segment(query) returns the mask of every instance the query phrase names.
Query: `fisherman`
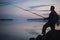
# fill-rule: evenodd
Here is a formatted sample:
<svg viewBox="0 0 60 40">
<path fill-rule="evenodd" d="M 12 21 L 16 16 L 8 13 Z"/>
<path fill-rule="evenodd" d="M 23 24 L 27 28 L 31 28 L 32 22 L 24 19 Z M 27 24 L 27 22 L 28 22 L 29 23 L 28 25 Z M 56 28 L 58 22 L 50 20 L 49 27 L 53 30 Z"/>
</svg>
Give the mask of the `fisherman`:
<svg viewBox="0 0 60 40">
<path fill-rule="evenodd" d="M 48 20 L 48 22 L 43 26 L 42 33 L 44 35 L 46 34 L 46 30 L 48 26 L 49 28 L 50 26 L 51 30 L 55 30 L 55 24 L 56 24 L 58 20 L 58 16 L 55 10 L 54 11 L 55 7 L 53 6 L 52 5 L 50 9 L 51 11 L 48 18 L 43 18 Z"/>
</svg>

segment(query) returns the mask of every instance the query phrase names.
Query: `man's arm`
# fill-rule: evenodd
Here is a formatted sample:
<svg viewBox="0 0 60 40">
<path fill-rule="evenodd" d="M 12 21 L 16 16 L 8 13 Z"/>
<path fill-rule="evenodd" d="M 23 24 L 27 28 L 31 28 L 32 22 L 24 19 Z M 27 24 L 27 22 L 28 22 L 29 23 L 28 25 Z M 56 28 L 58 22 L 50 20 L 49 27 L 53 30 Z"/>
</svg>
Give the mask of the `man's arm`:
<svg viewBox="0 0 60 40">
<path fill-rule="evenodd" d="M 46 18 L 44 18 L 44 20 L 48 20 L 50 18 L 48 17 Z"/>
</svg>

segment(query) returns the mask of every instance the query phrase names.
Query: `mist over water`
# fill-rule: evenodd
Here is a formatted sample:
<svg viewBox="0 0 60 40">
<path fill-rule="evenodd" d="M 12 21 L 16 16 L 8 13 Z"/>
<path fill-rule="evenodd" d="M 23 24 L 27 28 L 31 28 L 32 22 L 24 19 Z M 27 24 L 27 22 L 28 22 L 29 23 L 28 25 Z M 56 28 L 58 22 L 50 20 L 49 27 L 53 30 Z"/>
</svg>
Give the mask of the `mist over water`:
<svg viewBox="0 0 60 40">
<path fill-rule="evenodd" d="M 0 34 L 4 34 L 6 36 L 9 35 L 9 37 L 7 39 L 10 39 L 13 40 L 14 38 L 16 38 L 16 40 L 28 40 L 30 37 L 36 37 L 37 35 L 41 34 L 42 26 L 43 26 L 44 22 L 33 22 L 33 21 L 27 21 L 27 19 L 26 18 L 19 17 L 19 18 L 15 16 L 14 18 L 13 16 L 3 16 L 3 17 L 1 16 L 1 18 L 0 19 L 3 18 L 3 19 L 13 19 L 13 20 L 0 20 L 0 27 L 1 29 L 0 30 L 1 30 Z M 40 25 L 40 24 L 42 24 Z M 10 36 L 12 36 L 10 37 Z M 12 37 L 13 36 L 13 37 Z"/>
<path fill-rule="evenodd" d="M 10 15 L 11 16 L 7 15 L 2 15 L 4 16 L 1 15 L 0 19 L 14 19 L 12 20 L 0 20 L 0 29 L 1 27 L 0 31 L 1 29 L 0 34 L 4 36 L 5 36 L 7 40 L 11 40 L 9 39 L 14 40 L 27 40 L 32 37 L 36 37 L 40 34 L 41 34 L 42 29 L 43 25 L 47 22 L 39 21 L 27 21 L 27 18 L 22 17 L 18 16 L 14 16 Z M 46 30 L 51 30 L 49 28 Z"/>
</svg>

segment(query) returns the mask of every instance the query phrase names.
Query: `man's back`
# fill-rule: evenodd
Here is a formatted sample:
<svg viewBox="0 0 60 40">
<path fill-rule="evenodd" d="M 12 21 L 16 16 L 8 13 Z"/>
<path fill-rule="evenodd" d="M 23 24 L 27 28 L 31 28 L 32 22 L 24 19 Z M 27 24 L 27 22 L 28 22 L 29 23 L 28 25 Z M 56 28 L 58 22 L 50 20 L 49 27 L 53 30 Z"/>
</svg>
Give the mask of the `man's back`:
<svg viewBox="0 0 60 40">
<path fill-rule="evenodd" d="M 56 12 L 55 11 L 51 11 L 50 15 L 49 13 L 49 17 L 48 21 L 54 23 L 56 23 L 58 19 L 58 16 Z"/>
</svg>

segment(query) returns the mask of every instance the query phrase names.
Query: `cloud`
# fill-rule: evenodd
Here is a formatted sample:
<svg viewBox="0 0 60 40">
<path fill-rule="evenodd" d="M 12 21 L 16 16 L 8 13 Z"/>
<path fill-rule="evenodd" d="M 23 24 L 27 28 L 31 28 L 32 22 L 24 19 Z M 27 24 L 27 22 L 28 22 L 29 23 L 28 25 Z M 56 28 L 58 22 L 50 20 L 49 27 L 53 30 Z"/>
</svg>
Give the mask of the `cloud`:
<svg viewBox="0 0 60 40">
<path fill-rule="evenodd" d="M 10 3 L 4 2 L 0 2 L 0 6 L 10 5 L 8 4 Z"/>
<path fill-rule="evenodd" d="M 46 12 L 51 10 L 41 10 L 39 11 L 43 11 Z"/>
<path fill-rule="evenodd" d="M 27 0 L 1 0 L 0 2 L 22 2 Z"/>
<path fill-rule="evenodd" d="M 35 8 L 40 7 L 51 6 L 49 5 L 39 5 L 37 6 L 31 6 L 28 8 Z"/>
<path fill-rule="evenodd" d="M 14 3 L 12 4 L 16 3 L 19 3 L 27 1 L 28 0 L 1 0 L 0 2 L 0 6 L 7 5 L 10 3 Z M 7 2 L 8 2 L 8 3 L 7 4 Z"/>
<path fill-rule="evenodd" d="M 28 10 L 31 11 L 39 11 L 46 12 L 50 12 L 50 10 Z"/>
<path fill-rule="evenodd" d="M 46 15 L 46 16 L 50 14 L 44 14 L 42 15 Z"/>
</svg>

